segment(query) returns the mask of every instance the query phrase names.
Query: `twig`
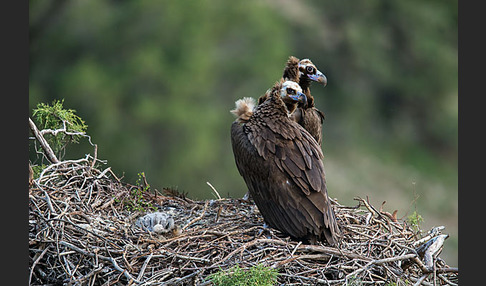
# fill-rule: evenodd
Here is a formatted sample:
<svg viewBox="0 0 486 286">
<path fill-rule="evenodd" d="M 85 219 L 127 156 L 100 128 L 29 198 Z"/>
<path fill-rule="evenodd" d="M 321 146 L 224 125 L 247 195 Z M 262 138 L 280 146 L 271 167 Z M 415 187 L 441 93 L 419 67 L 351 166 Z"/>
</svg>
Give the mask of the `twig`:
<svg viewBox="0 0 486 286">
<path fill-rule="evenodd" d="M 153 256 L 153 253 L 150 253 L 149 257 L 148 255 L 147 257 L 143 264 L 139 273 L 137 277 L 137 280 L 142 281 L 143 275 L 148 264 Z"/>
<path fill-rule="evenodd" d="M 102 171 L 97 177 L 97 179 L 99 179 L 106 175 L 107 172 L 111 170 L 111 167 L 106 168 L 104 171 Z"/>
<path fill-rule="evenodd" d="M 410 259 L 415 257 L 418 255 L 414 254 L 405 254 L 407 255 L 403 255 L 394 257 L 387 258 L 371 261 L 372 264 L 380 265 L 386 263 L 393 262 Z"/>
<path fill-rule="evenodd" d="M 36 266 L 45 254 L 49 248 L 48 245 L 37 258 L 33 263 L 32 267 L 31 265 L 31 270 L 29 274 L 29 285 L 31 285 L 31 280 L 33 272 Z"/>
<path fill-rule="evenodd" d="M 441 234 L 431 239 L 419 248 L 417 251 L 420 255 L 421 253 L 424 258 L 424 263 L 428 270 L 433 269 L 435 257 L 441 252 L 445 239 L 447 239 L 449 235 L 445 234 Z"/>
<path fill-rule="evenodd" d="M 113 258 L 99 255 L 96 255 L 98 258 L 109 262 L 112 263 L 113 267 L 124 275 L 129 281 L 132 280 L 136 282 L 137 283 L 142 283 L 137 279 L 136 279 L 126 270 L 120 267 L 117 262 Z M 60 241 L 59 244 L 70 248 L 75 251 L 87 256 L 91 257 L 95 257 L 95 254 L 88 252 L 77 247 L 71 244 L 64 241 Z"/>
<path fill-rule="evenodd" d="M 64 165 L 73 164 L 78 164 L 83 162 L 87 162 L 87 159 L 83 158 L 83 159 L 59 161 L 48 166 L 44 169 L 42 171 L 40 175 L 39 176 L 38 180 L 41 181 L 41 179 L 44 175 L 46 173 L 51 170 L 64 164 Z"/>
<path fill-rule="evenodd" d="M 431 229 L 427 234 L 427 235 L 420 239 L 412 243 L 412 246 L 416 247 L 422 244 L 423 244 L 432 238 L 441 234 L 441 231 L 445 229 L 445 227 L 443 226 L 439 226 Z"/>
<path fill-rule="evenodd" d="M 418 286 L 422 284 L 422 283 L 428 275 L 429 274 L 425 274 L 423 275 L 418 279 L 414 285 L 414 286 Z"/>
<path fill-rule="evenodd" d="M 59 161 L 58 159 L 55 155 L 52 149 L 45 139 L 42 134 L 38 129 L 34 122 L 32 121 L 30 117 L 29 118 L 29 125 L 32 132 L 37 140 L 40 144 L 44 151 L 46 156 L 51 163 L 58 163 Z"/>
<path fill-rule="evenodd" d="M 302 243 L 300 240 L 299 242 L 295 247 L 290 255 L 291 257 L 294 256 L 294 255 L 298 248 Z"/>
<path fill-rule="evenodd" d="M 209 203 L 209 201 L 206 201 L 202 212 L 200 216 L 192 220 L 184 226 L 183 225 L 182 230 L 184 230 L 191 225 L 200 220 L 204 217 L 207 207 Z"/>
<path fill-rule="evenodd" d="M 191 278 L 198 275 L 202 270 L 199 270 L 192 273 L 180 278 L 173 278 L 173 281 L 167 281 L 169 282 L 162 285 L 174 285 L 173 283 L 177 284 L 177 283 L 181 283 L 181 282 Z M 172 283 L 170 282 L 174 282 Z"/>
<path fill-rule="evenodd" d="M 440 268 L 436 269 L 436 272 L 439 273 L 458 273 L 459 271 L 460 270 L 456 267 L 447 267 L 445 268 Z"/>
<path fill-rule="evenodd" d="M 61 132 L 69 136 L 78 136 L 87 137 L 90 144 L 93 146 L 96 145 L 91 142 L 91 137 L 84 132 L 74 132 L 68 131 L 66 125 L 66 121 L 64 120 L 62 120 L 63 126 L 63 128 L 52 130 L 54 129 L 44 129 L 40 131 L 40 133 L 41 135 L 48 134 L 55 136 L 60 132 Z"/>
<path fill-rule="evenodd" d="M 170 252 L 165 250 L 158 250 L 162 253 L 165 253 L 171 256 L 182 259 L 192 261 L 200 262 L 205 263 L 209 263 L 210 261 L 210 260 L 198 257 L 196 257 L 188 256 Z M 153 255 L 153 258 L 161 258 L 165 257 L 165 255 Z"/>
<path fill-rule="evenodd" d="M 39 184 L 36 182 L 37 187 L 41 190 L 42 190 L 45 196 L 45 200 L 50 211 L 53 215 L 57 215 L 56 211 L 55 211 L 51 201 L 50 198 L 49 194 L 45 190 L 41 188 Z M 48 220 L 50 217 L 49 215 Z"/>
<path fill-rule="evenodd" d="M 218 191 L 214 188 L 210 182 L 206 182 L 209 186 L 214 192 L 215 193 L 216 193 L 218 200 L 221 200 L 221 197 Z"/>
<path fill-rule="evenodd" d="M 380 265 L 386 263 L 409 259 L 413 258 L 417 256 L 416 254 L 406 254 L 408 255 L 403 255 L 395 257 L 386 258 L 382 259 L 369 261 L 364 267 L 356 269 L 356 270 L 346 276 L 347 277 L 352 277 L 356 276 L 360 272 L 368 270 L 372 265 Z"/>
<path fill-rule="evenodd" d="M 97 154 L 98 148 L 97 144 L 94 144 L 94 154 L 92 162 L 90 166 L 90 169 L 93 169 L 95 164 L 97 160 Z"/>
</svg>

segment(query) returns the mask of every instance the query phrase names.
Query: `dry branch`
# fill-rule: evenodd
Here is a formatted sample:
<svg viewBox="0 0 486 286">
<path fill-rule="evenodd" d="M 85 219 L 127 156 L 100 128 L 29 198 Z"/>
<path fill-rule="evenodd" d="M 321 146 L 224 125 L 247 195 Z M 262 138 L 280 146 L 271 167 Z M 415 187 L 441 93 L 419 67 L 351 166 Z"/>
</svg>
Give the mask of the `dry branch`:
<svg viewBox="0 0 486 286">
<path fill-rule="evenodd" d="M 52 149 L 45 139 L 41 132 L 38 129 L 34 122 L 29 118 L 29 126 L 32 132 L 44 151 L 46 156 L 51 163 L 58 163 L 59 161 L 57 157 L 55 155 Z"/>
</svg>

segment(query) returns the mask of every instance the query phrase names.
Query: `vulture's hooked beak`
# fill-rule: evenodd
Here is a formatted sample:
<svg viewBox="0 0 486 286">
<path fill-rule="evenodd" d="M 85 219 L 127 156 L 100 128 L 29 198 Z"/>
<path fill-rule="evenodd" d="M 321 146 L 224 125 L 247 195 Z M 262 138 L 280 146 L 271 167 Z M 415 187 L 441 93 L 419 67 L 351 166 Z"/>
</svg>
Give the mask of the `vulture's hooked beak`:
<svg viewBox="0 0 486 286">
<path fill-rule="evenodd" d="M 301 92 L 297 92 L 297 94 L 290 96 L 291 98 L 299 103 L 299 106 L 306 106 L 307 104 L 307 98 L 305 94 Z"/>
<path fill-rule="evenodd" d="M 321 72 L 318 70 L 317 69 L 315 74 L 309 74 L 307 75 L 310 79 L 319 83 L 323 84 L 323 86 L 326 86 L 327 84 L 327 79 L 325 75 Z"/>
</svg>

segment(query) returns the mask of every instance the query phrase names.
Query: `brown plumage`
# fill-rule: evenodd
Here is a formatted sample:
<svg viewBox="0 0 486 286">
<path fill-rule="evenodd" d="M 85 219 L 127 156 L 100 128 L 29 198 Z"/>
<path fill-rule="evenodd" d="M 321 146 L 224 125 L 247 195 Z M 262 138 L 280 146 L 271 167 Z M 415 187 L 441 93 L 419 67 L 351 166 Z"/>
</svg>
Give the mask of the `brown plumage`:
<svg viewBox="0 0 486 286">
<path fill-rule="evenodd" d="M 292 119 L 298 123 L 312 135 L 321 146 L 322 143 L 322 126 L 324 118 L 324 114 L 314 106 L 314 99 L 310 91 L 310 85 L 311 81 L 319 82 L 325 86 L 327 83 L 327 78 L 316 67 L 309 59 L 300 60 L 294 56 L 290 56 L 284 69 L 283 75 L 283 79 L 293 81 L 299 83 L 300 87 L 307 98 L 307 104 L 299 106 L 296 111 L 292 115 Z M 268 91 L 258 99 L 258 104 L 262 103 L 270 96 Z"/>
<path fill-rule="evenodd" d="M 248 188 L 251 195 L 267 224 L 295 238 L 304 240 L 312 243 L 327 240 L 331 245 L 336 243 L 340 232 L 334 213 L 329 201 L 326 185 L 322 151 L 315 139 L 304 129 L 289 117 L 296 108 L 299 100 L 305 98 L 298 84 L 294 82 L 281 80 L 270 90 L 268 99 L 256 107 L 248 120 L 242 124 L 236 119 L 231 126 L 231 139 L 236 165 Z"/>
</svg>

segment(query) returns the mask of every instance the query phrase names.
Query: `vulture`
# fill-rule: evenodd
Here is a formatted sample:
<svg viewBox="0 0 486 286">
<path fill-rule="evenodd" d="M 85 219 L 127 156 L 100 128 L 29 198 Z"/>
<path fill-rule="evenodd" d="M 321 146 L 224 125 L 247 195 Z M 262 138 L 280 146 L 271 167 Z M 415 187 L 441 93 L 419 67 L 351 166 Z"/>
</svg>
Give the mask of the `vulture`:
<svg viewBox="0 0 486 286">
<path fill-rule="evenodd" d="M 292 119 L 291 115 L 296 111 L 298 104 L 306 104 L 307 98 L 298 84 L 292 81 L 281 79 L 268 91 L 268 98 L 252 110 L 251 116 L 243 118 L 239 116 L 231 125 L 231 141 L 237 169 L 247 185 L 250 194 L 263 217 L 267 225 L 300 240 L 311 243 L 319 241 L 326 241 L 333 246 L 337 242 L 340 232 L 327 192 L 323 162 L 323 156 L 320 146 L 310 133 Z M 245 110 L 252 107 L 253 101 L 246 98 L 237 102 L 234 114 L 245 114 Z"/>
<path fill-rule="evenodd" d="M 283 74 L 283 78 L 286 80 L 290 80 L 298 83 L 307 98 L 306 104 L 300 104 L 296 110 L 292 115 L 292 119 L 298 123 L 312 135 L 321 146 L 322 142 L 322 126 L 324 118 L 324 114 L 314 106 L 314 99 L 310 92 L 310 85 L 312 81 L 318 82 L 325 86 L 327 83 L 327 79 L 325 75 L 317 69 L 315 65 L 308 59 L 304 59 L 300 60 L 294 56 L 290 56 L 286 63 Z M 258 104 L 263 103 L 270 96 L 268 91 L 258 99 Z"/>
</svg>

